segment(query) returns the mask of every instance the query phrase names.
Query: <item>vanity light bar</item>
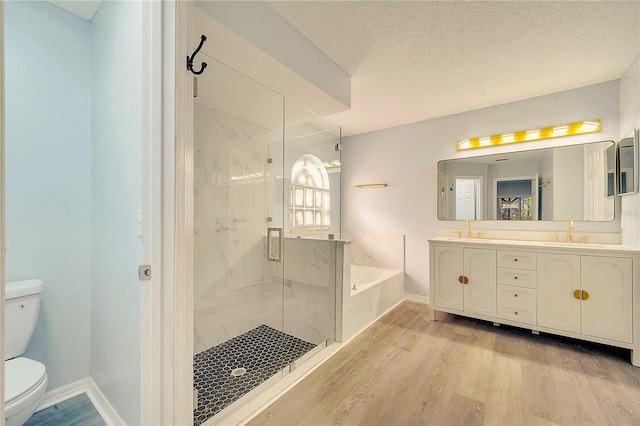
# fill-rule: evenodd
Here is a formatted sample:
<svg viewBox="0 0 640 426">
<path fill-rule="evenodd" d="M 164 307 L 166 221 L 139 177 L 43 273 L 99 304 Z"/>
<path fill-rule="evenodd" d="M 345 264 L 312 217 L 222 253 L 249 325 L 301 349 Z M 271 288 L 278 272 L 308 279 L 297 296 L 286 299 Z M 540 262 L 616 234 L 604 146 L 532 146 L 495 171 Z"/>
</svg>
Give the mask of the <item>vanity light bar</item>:
<svg viewBox="0 0 640 426">
<path fill-rule="evenodd" d="M 457 142 L 457 149 L 462 150 L 501 145 L 512 143 L 525 142 L 560 137 L 599 132 L 601 129 L 601 119 L 584 121 L 552 127 L 547 127 L 533 130 L 521 131 L 506 134 L 475 138 L 468 138 Z"/>
</svg>

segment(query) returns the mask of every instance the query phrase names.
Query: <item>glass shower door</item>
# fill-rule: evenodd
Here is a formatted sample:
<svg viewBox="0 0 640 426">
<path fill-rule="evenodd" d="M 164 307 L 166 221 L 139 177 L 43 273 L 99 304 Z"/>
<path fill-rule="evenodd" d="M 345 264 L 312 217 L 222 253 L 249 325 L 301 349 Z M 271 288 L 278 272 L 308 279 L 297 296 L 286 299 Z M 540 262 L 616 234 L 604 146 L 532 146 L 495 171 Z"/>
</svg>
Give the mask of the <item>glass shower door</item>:
<svg viewBox="0 0 640 426">
<path fill-rule="evenodd" d="M 283 323 L 285 332 L 307 342 L 314 344 L 315 348 L 298 360 L 298 364 L 336 339 L 337 296 L 341 289 L 336 287 L 342 280 L 342 269 L 335 267 L 340 264 L 336 240 L 341 238 L 340 194 L 341 184 L 340 127 L 299 106 L 287 104 L 285 111 L 284 164 L 283 188 L 284 194 L 284 251 L 286 260 L 285 273 Z"/>
<path fill-rule="evenodd" d="M 194 101 L 194 386 L 198 393 L 198 404 L 194 412 L 194 424 L 199 425 L 208 420 L 219 422 L 241 405 L 279 380 L 335 338 L 336 297 L 335 244 L 327 236 L 340 237 L 340 158 L 335 146 L 339 141 L 339 128 L 300 108 L 285 108 L 284 97 L 240 73 L 205 55 L 206 71 L 197 78 L 197 96 Z M 308 225 L 301 234 L 295 223 L 296 190 L 302 190 L 303 207 L 297 208 Z M 299 186 L 292 179 L 304 176 L 314 177 L 316 188 L 309 179 Z M 319 239 L 309 240 L 309 230 Z"/>
<path fill-rule="evenodd" d="M 274 169 L 274 165 L 282 163 L 282 150 L 273 149 L 274 144 L 282 147 L 283 108 L 284 100 L 282 96 L 206 55 L 207 70 L 197 80 L 197 96 L 194 100 L 194 375 L 194 388 L 198 390 L 198 405 L 194 412 L 194 424 L 198 425 L 215 416 L 220 418 L 242 402 L 243 398 L 282 376 L 283 363 L 282 302 L 283 277 L 273 265 L 282 268 L 282 232 L 276 224 L 282 223 L 283 211 L 272 206 L 270 202 L 276 182 L 270 176 L 283 173 Z"/>
</svg>

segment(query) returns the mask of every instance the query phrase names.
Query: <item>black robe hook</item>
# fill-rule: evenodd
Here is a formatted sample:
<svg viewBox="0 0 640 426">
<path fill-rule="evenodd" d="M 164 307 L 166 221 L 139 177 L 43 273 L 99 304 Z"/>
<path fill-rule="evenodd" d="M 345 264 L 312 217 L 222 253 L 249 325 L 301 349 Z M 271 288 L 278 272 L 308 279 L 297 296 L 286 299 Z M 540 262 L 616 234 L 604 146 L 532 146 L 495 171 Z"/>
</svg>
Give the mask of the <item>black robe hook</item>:
<svg viewBox="0 0 640 426">
<path fill-rule="evenodd" d="M 187 69 L 191 71 L 193 74 L 198 75 L 202 74 L 207 66 L 207 63 L 203 62 L 200 71 L 195 71 L 193 68 L 193 64 L 195 57 L 202 47 L 205 41 L 206 41 L 206 37 L 205 35 L 201 35 L 201 40 L 199 45 L 196 49 L 191 56 L 192 57 L 187 56 Z"/>
</svg>

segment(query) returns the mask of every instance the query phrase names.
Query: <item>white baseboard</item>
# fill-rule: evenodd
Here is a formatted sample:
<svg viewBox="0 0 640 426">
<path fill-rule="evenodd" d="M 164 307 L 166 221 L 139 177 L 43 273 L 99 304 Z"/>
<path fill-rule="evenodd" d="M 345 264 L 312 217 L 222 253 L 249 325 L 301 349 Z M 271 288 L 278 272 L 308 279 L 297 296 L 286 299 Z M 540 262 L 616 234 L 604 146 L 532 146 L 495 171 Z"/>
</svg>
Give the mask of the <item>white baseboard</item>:
<svg viewBox="0 0 640 426">
<path fill-rule="evenodd" d="M 88 377 L 50 391 L 46 393 L 36 411 L 39 411 L 81 394 L 86 393 L 96 409 L 107 425 L 120 426 L 125 424 L 108 400 L 91 377 Z"/>
<path fill-rule="evenodd" d="M 94 405 L 96 409 L 107 425 L 120 426 L 124 426 L 125 422 L 120 417 L 114 408 L 92 378 L 89 378 L 89 384 L 87 392 L 87 395 Z"/>
<path fill-rule="evenodd" d="M 412 301 L 425 304 L 429 304 L 430 298 L 426 296 L 417 295 L 409 293 L 405 293 L 404 298 L 406 300 Z"/>
</svg>

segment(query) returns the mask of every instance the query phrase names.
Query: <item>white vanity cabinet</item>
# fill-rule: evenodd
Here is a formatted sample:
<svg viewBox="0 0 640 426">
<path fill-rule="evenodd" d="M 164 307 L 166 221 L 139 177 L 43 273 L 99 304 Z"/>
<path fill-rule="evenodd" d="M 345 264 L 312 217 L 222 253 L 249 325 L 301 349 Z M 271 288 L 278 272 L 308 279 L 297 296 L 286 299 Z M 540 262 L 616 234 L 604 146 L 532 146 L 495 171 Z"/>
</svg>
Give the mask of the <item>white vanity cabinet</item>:
<svg viewBox="0 0 640 426">
<path fill-rule="evenodd" d="M 455 311 L 486 315 L 496 315 L 496 250 L 445 246 L 439 246 L 434 249 L 435 261 L 438 265 L 435 272 L 436 276 L 434 290 L 437 302 L 436 307 Z"/>
<path fill-rule="evenodd" d="M 435 312 L 440 311 L 463 315 L 492 322 L 497 325 L 504 324 L 528 328 L 537 333 L 541 331 L 631 349 L 633 365 L 640 366 L 640 327 L 632 327 L 640 321 L 640 251 L 630 247 L 608 245 L 559 244 L 536 242 L 461 239 L 441 237 L 430 240 L 430 304 L 434 308 L 430 318 L 435 321 Z"/>
<path fill-rule="evenodd" d="M 538 302 L 540 307 L 538 313 L 538 325 L 600 338 L 632 343 L 632 296 L 633 292 L 632 281 L 632 259 L 626 258 L 595 256 L 538 253 Z"/>
<path fill-rule="evenodd" d="M 580 255 L 548 253 L 538 253 L 537 256 L 539 268 L 537 272 L 538 304 L 538 325 L 558 330 L 580 333 L 581 327 L 580 322 L 580 310 L 581 306 L 580 299 L 574 298 L 574 292 L 580 289 Z"/>
<path fill-rule="evenodd" d="M 510 320 L 527 324 L 536 324 L 537 313 L 536 308 L 537 303 L 536 274 L 536 253 L 528 251 L 497 250 L 497 318 Z"/>
<path fill-rule="evenodd" d="M 581 256 L 581 289 L 583 293 L 581 303 L 581 333 L 591 336 L 631 343 L 633 342 L 633 296 L 632 259 L 626 258 L 591 256 Z"/>
</svg>

